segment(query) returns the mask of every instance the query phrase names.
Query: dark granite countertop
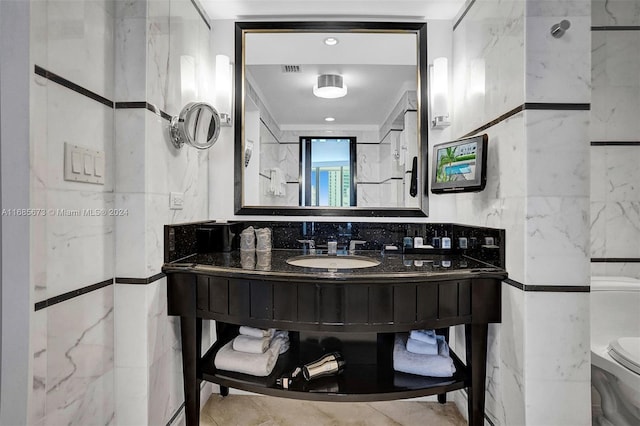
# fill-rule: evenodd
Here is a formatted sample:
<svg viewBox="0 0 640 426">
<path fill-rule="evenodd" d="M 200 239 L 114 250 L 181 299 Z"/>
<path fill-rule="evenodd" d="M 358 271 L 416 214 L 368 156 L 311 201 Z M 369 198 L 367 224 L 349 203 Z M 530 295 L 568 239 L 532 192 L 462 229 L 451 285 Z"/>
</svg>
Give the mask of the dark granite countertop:
<svg viewBox="0 0 640 426">
<path fill-rule="evenodd" d="M 332 270 L 325 268 L 309 268 L 290 265 L 285 261 L 293 257 L 307 254 L 301 250 L 287 250 L 275 249 L 269 252 L 221 252 L 202 254 L 196 254 L 172 263 L 166 263 L 163 267 L 164 273 L 188 272 L 247 279 L 256 278 L 273 280 L 294 278 L 300 281 L 315 280 L 356 281 L 385 281 L 391 278 L 398 278 L 410 281 L 476 278 L 482 277 L 503 279 L 508 276 L 505 270 L 460 254 L 443 255 L 439 254 L 404 254 L 400 252 L 391 252 L 383 253 L 376 251 L 357 250 L 354 254 L 380 261 L 379 265 L 365 268 Z M 346 252 L 339 252 L 338 256 L 345 256 Z"/>
</svg>

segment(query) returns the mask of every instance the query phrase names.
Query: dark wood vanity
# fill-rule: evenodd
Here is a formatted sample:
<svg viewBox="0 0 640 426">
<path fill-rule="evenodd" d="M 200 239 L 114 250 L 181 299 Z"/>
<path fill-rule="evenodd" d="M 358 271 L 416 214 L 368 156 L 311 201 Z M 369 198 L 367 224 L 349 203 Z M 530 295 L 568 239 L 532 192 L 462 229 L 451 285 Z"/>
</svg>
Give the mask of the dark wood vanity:
<svg viewBox="0 0 640 426">
<path fill-rule="evenodd" d="M 332 271 L 297 267 L 286 264 L 286 258 L 301 254 L 300 250 L 274 250 L 266 263 L 243 264 L 239 252 L 198 254 L 165 265 L 163 269 L 168 277 L 168 314 L 180 316 L 187 425 L 199 424 L 200 384 L 203 379 L 220 385 L 224 395 L 230 387 L 273 396 L 322 401 L 366 401 L 402 399 L 437 394 L 442 403 L 447 392 L 464 388 L 468 390 L 469 425 L 483 425 L 488 324 L 501 322 L 501 281 L 507 276 L 504 270 L 462 255 L 432 255 L 427 262 L 424 255 L 385 255 L 378 252 L 361 252 L 382 261 L 379 266 L 359 270 L 351 269 Z M 451 351 L 457 372 L 451 378 L 434 378 L 394 372 L 392 360 L 394 333 L 418 329 L 433 328 L 448 336 L 448 326 L 465 324 L 466 365 Z M 213 362 L 217 350 L 236 336 L 240 325 L 289 330 L 291 342 L 289 351 L 281 355 L 272 374 L 263 378 L 217 370 Z M 329 351 L 340 350 L 348 363 L 342 376 L 324 378 L 283 389 L 276 385 L 277 378 Z M 200 356 L 202 320 L 216 320 L 217 340 L 204 356 Z"/>
</svg>

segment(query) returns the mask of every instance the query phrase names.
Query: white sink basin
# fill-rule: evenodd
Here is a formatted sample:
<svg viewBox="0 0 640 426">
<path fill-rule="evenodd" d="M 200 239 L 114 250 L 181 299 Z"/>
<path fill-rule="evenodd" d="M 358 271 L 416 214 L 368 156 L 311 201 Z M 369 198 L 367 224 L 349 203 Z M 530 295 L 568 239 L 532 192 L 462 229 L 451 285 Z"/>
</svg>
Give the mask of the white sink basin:
<svg viewBox="0 0 640 426">
<path fill-rule="evenodd" d="M 333 270 L 342 269 L 352 269 L 372 267 L 381 264 L 377 260 L 362 256 L 355 256 L 351 255 L 347 256 L 323 256 L 303 255 L 290 258 L 285 261 L 289 264 L 295 266 L 310 268 L 317 268 Z"/>
</svg>

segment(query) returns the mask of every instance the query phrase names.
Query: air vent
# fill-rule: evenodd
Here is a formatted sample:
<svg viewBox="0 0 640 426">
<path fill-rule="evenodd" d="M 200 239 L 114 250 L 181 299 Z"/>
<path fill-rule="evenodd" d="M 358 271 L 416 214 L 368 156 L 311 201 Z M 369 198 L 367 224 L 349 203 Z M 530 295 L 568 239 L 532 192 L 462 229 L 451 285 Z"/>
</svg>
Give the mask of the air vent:
<svg viewBox="0 0 640 426">
<path fill-rule="evenodd" d="M 283 65 L 281 66 L 283 74 L 284 73 L 300 73 L 301 71 L 301 65 Z"/>
</svg>

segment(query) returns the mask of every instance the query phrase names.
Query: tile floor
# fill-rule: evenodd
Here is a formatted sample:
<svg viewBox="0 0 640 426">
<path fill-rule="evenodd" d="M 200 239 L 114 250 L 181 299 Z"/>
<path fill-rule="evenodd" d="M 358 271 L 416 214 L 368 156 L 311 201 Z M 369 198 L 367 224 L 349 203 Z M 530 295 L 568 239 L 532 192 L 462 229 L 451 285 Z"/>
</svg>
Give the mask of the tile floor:
<svg viewBox="0 0 640 426">
<path fill-rule="evenodd" d="M 200 426 L 316 426 L 359 425 L 366 426 L 399 425 L 462 426 L 467 424 L 453 403 L 440 404 L 435 402 L 394 401 L 366 403 L 342 403 L 314 402 L 264 396 L 231 395 L 224 398 L 214 394 L 208 400 L 201 413 Z"/>
</svg>

